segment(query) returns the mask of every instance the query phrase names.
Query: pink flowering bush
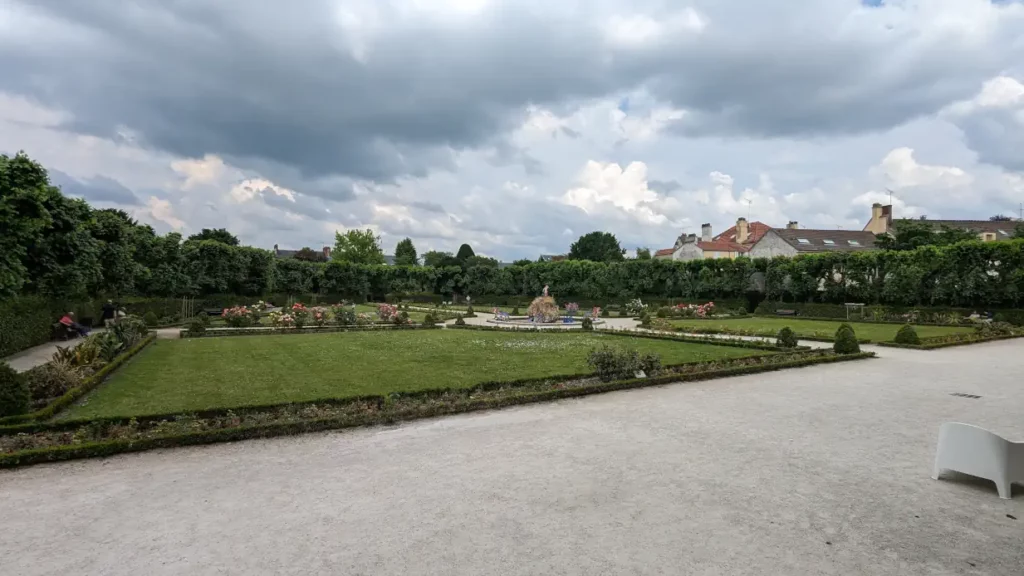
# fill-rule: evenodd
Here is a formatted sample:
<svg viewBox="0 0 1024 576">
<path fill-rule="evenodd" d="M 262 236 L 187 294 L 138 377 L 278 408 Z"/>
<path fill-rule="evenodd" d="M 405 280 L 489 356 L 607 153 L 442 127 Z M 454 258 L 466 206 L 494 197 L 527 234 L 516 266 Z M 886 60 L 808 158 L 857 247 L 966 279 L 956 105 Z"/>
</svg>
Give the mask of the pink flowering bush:
<svg viewBox="0 0 1024 576">
<path fill-rule="evenodd" d="M 377 314 L 381 322 L 388 323 L 393 321 L 398 312 L 397 306 L 390 304 L 383 303 L 378 305 Z"/>
<path fill-rule="evenodd" d="M 685 317 L 707 318 L 714 314 L 714 309 L 715 307 L 713 302 L 709 302 L 701 305 L 693 304 L 679 304 L 674 307 L 675 313 L 680 316 Z"/>
<path fill-rule="evenodd" d="M 570 302 L 565 305 L 566 313 L 570 316 L 574 316 L 578 313 L 579 309 L 578 303 Z"/>
<path fill-rule="evenodd" d="M 309 310 L 300 302 L 296 302 L 291 308 L 291 315 L 293 318 L 295 327 L 300 328 L 304 326 L 308 323 L 310 316 Z"/>
<path fill-rule="evenodd" d="M 236 307 L 227 308 L 222 311 L 222 316 L 228 326 L 237 328 L 249 326 L 254 322 L 250 310 L 244 306 L 234 306 Z"/>
<path fill-rule="evenodd" d="M 290 312 L 272 311 L 268 316 L 271 322 L 272 326 L 280 328 L 290 328 L 295 326 L 295 317 Z"/>
<path fill-rule="evenodd" d="M 309 310 L 312 324 L 318 327 L 322 327 L 327 325 L 329 317 L 328 310 L 323 307 L 314 307 Z"/>
<path fill-rule="evenodd" d="M 354 308 L 352 305 L 342 302 L 331 307 L 331 312 L 336 324 L 343 326 L 352 325 L 356 324 L 356 313 Z"/>
<path fill-rule="evenodd" d="M 369 325 L 373 323 L 373 319 L 371 315 L 367 313 L 358 313 L 355 318 L 355 325 L 362 326 Z"/>
</svg>

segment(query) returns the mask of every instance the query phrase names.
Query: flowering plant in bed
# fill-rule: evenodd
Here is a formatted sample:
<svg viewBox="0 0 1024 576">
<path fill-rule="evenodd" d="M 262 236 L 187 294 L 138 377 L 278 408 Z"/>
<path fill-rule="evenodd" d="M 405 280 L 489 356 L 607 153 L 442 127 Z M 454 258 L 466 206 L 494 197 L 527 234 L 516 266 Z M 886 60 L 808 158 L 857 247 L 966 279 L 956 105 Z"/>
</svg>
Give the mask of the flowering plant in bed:
<svg viewBox="0 0 1024 576">
<path fill-rule="evenodd" d="M 373 323 L 373 317 L 368 313 L 360 313 L 355 315 L 355 324 L 359 326 L 364 326 L 369 325 Z"/>
<path fill-rule="evenodd" d="M 329 319 L 329 314 L 327 309 L 323 307 L 314 307 L 309 309 L 309 311 L 313 325 L 320 327 L 326 326 Z"/>
<path fill-rule="evenodd" d="M 356 314 L 354 306 L 345 303 L 341 303 L 332 306 L 331 311 L 335 321 L 339 326 L 356 325 Z"/>
<path fill-rule="evenodd" d="M 382 303 L 378 305 L 377 314 L 381 322 L 387 323 L 392 321 L 398 312 L 397 306 L 390 304 Z"/>
<path fill-rule="evenodd" d="M 269 313 L 268 317 L 270 318 L 271 323 L 273 327 L 287 328 L 295 326 L 295 320 L 294 315 L 288 312 L 274 311 Z"/>
<path fill-rule="evenodd" d="M 575 316 L 579 312 L 579 307 L 578 303 L 570 302 L 565 305 L 566 314 L 571 317 Z"/>
<path fill-rule="evenodd" d="M 222 317 L 228 326 L 237 328 L 250 326 L 253 322 L 250 310 L 244 306 L 234 306 L 236 307 L 227 308 L 222 311 Z"/>
<path fill-rule="evenodd" d="M 292 305 L 291 312 L 295 327 L 301 328 L 308 323 L 310 316 L 309 310 L 301 302 L 297 302 Z"/>
</svg>

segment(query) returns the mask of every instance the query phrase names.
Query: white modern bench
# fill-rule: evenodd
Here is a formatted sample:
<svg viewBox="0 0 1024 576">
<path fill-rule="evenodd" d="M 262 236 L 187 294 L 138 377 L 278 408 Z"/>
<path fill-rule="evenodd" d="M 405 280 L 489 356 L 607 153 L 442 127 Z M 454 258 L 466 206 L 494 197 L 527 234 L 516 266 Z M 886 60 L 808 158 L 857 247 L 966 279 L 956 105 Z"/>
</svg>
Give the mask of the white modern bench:
<svg viewBox="0 0 1024 576">
<path fill-rule="evenodd" d="M 1024 483 L 1024 442 L 1013 442 L 980 427 L 961 423 L 946 423 L 941 426 L 935 463 L 932 478 L 937 480 L 942 470 L 950 470 L 994 481 L 1001 499 L 1011 499 L 1011 484 L 1015 482 Z"/>
</svg>

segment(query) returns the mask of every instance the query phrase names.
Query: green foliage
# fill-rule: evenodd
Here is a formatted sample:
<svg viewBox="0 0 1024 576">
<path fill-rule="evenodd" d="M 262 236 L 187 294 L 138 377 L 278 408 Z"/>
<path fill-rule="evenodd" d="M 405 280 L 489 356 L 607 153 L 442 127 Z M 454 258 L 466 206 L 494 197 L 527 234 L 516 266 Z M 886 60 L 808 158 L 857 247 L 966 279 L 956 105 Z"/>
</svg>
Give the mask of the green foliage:
<svg viewBox="0 0 1024 576">
<path fill-rule="evenodd" d="M 620 379 L 630 379 L 635 377 L 637 372 L 642 370 L 648 377 L 657 375 L 662 369 L 661 358 L 659 354 L 653 353 L 647 353 L 641 356 L 636 350 L 628 350 L 605 344 L 590 351 L 586 362 L 603 382 Z"/>
<path fill-rule="evenodd" d="M 425 315 L 421 323 L 425 326 L 433 326 L 439 323 L 438 322 L 433 313 L 429 312 L 425 314 Z"/>
<path fill-rule="evenodd" d="M 149 311 L 144 314 L 143 319 L 147 327 L 156 327 L 159 323 L 159 319 L 156 313 L 152 311 Z"/>
<path fill-rule="evenodd" d="M 912 250 L 925 246 L 946 246 L 965 241 L 973 241 L 978 239 L 977 233 L 959 228 L 955 228 L 944 225 L 937 227 L 926 220 L 913 220 L 901 219 L 894 222 L 894 235 L 885 234 L 877 235 L 875 244 L 879 249 L 900 251 Z"/>
<path fill-rule="evenodd" d="M 571 245 L 568 256 L 568 260 L 587 260 L 595 262 L 615 262 L 623 260 L 625 251 L 612 233 L 596 231 L 584 235 Z"/>
<path fill-rule="evenodd" d="M 474 255 L 467 258 L 463 263 L 464 268 L 472 268 L 478 266 L 493 268 L 497 268 L 500 263 L 496 259 L 483 256 L 478 256 Z"/>
<path fill-rule="evenodd" d="M 669 317 L 673 315 L 673 310 L 669 307 L 663 307 L 658 308 L 656 312 L 657 318 L 665 318 Z"/>
<path fill-rule="evenodd" d="M 210 229 L 204 228 L 199 233 L 189 236 L 188 241 L 204 241 L 206 240 L 218 242 L 231 246 L 238 246 L 239 242 L 238 238 L 225 229 Z"/>
<path fill-rule="evenodd" d="M 344 233 L 336 232 L 335 245 L 331 255 L 332 261 L 345 263 L 369 265 L 376 264 L 385 264 L 384 255 L 380 245 L 380 237 L 374 233 L 372 229 L 360 230 L 352 229 Z"/>
<path fill-rule="evenodd" d="M 582 330 L 587 331 L 591 331 L 594 329 L 593 320 L 589 317 L 584 317 L 582 321 L 581 326 Z"/>
<path fill-rule="evenodd" d="M 515 306 L 512 310 L 510 314 L 510 315 L 514 316 L 518 316 L 520 315 L 520 311 L 518 306 Z"/>
<path fill-rule="evenodd" d="M 475 318 L 476 316 L 472 305 L 468 305 L 466 312 L 464 315 L 465 318 Z"/>
<path fill-rule="evenodd" d="M 465 265 L 466 261 L 470 258 L 475 257 L 475 252 L 469 244 L 462 244 L 459 249 L 456 255 L 456 259 L 458 260 L 461 265 Z"/>
<path fill-rule="evenodd" d="M 30 370 L 23 375 L 29 390 L 32 400 L 36 402 L 44 402 L 61 396 L 70 390 L 80 385 L 82 381 L 82 372 L 70 361 L 62 359 L 55 359 L 47 363 Z"/>
<path fill-rule="evenodd" d="M 909 324 L 906 324 L 899 329 L 894 339 L 895 343 L 904 344 L 917 345 L 921 343 L 921 340 L 913 326 Z"/>
<path fill-rule="evenodd" d="M 460 262 L 451 252 L 429 251 L 423 254 L 423 265 L 427 267 L 440 268 L 461 266 Z"/>
<path fill-rule="evenodd" d="M 534 263 L 533 262 L 533 261 L 529 259 L 517 259 L 519 260 L 514 260 L 512 264 L 514 266 L 527 266 Z"/>
<path fill-rule="evenodd" d="M 394 264 L 397 266 L 414 266 L 418 264 L 417 252 L 411 239 L 406 238 L 398 242 L 395 249 L 394 256 Z"/>
<path fill-rule="evenodd" d="M 206 331 L 208 320 L 203 320 L 207 318 L 205 314 L 200 315 L 189 320 L 186 326 L 189 334 L 194 335 L 203 335 Z"/>
<path fill-rule="evenodd" d="M 652 258 L 651 250 L 646 247 L 641 247 L 636 249 L 636 260 L 651 260 Z"/>
<path fill-rule="evenodd" d="M 327 258 L 323 251 L 318 251 L 308 247 L 303 247 L 296 252 L 292 257 L 295 260 L 307 262 L 326 262 Z"/>
<path fill-rule="evenodd" d="M 798 340 L 793 330 L 787 326 L 779 330 L 777 334 L 776 343 L 777 346 L 783 348 L 795 348 L 798 344 Z"/>
<path fill-rule="evenodd" d="M 464 320 L 462 314 L 458 315 L 454 323 L 454 325 L 459 326 L 465 326 L 466 324 Z"/>
<path fill-rule="evenodd" d="M 833 350 L 838 354 L 852 354 L 860 352 L 859 343 L 852 327 L 845 323 L 840 326 L 835 335 Z"/>
<path fill-rule="evenodd" d="M 30 407 L 30 394 L 27 381 L 4 362 L 0 367 L 0 417 L 14 416 L 26 413 Z"/>
</svg>

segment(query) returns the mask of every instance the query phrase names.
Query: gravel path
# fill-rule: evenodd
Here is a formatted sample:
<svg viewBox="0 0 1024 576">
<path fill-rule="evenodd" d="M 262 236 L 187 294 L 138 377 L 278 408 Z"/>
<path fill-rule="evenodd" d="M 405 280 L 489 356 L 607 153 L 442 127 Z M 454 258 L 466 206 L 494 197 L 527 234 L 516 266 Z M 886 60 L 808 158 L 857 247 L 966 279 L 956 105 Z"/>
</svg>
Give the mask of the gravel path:
<svg viewBox="0 0 1024 576">
<path fill-rule="evenodd" d="M 974 423 L 1024 440 L 1024 397 L 1020 387 L 1024 346 L 1015 340 L 930 352 L 888 349 L 876 360 L 653 388 L 384 427 L 145 453 L 0 472 L 0 573 L 15 575 L 314 574 L 479 575 L 617 574 L 846 575 L 1024 574 L 1024 487 L 1016 486 L 1014 501 L 999 500 L 991 482 L 929 479 L 939 424 L 948 420 Z M 976 393 L 980 400 L 950 396 L 952 392 Z"/>
</svg>

